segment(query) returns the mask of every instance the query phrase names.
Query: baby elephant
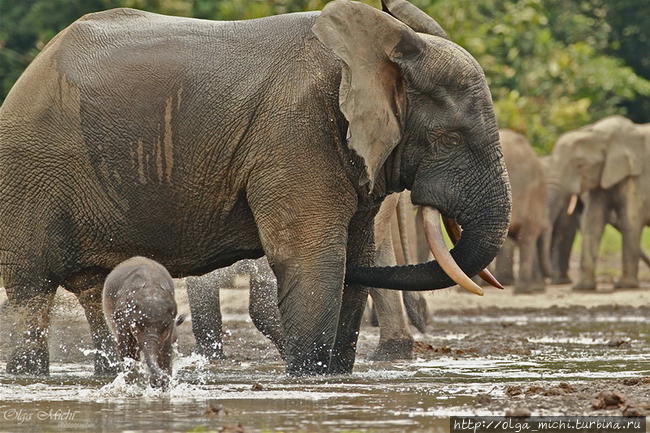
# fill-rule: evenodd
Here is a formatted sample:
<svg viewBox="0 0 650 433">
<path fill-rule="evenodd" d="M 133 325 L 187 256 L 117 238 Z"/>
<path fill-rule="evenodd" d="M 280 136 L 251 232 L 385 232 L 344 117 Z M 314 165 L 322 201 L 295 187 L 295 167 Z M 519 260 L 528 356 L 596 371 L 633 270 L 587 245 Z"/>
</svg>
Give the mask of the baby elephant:
<svg viewBox="0 0 650 433">
<path fill-rule="evenodd" d="M 182 323 L 183 317 L 176 318 L 177 306 L 174 296 L 174 285 L 170 274 L 161 264 L 143 257 L 133 257 L 121 263 L 108 275 L 104 284 L 103 297 L 103 308 L 107 323 L 116 339 L 120 359 L 129 358 L 138 360 L 141 351 L 151 372 L 150 386 L 166 388 L 169 384 L 171 372 L 172 345 L 176 340 L 176 327 Z"/>
</svg>

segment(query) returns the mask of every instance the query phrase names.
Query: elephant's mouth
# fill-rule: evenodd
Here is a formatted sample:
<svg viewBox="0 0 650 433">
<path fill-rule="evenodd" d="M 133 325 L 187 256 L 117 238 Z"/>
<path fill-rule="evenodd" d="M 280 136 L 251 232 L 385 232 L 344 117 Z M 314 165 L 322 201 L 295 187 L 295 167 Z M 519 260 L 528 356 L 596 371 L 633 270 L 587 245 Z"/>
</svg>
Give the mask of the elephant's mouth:
<svg viewBox="0 0 650 433">
<path fill-rule="evenodd" d="M 425 236 L 430 249 L 434 257 L 446 274 L 457 284 L 470 292 L 481 296 L 484 294 L 482 288 L 479 286 L 466 275 L 451 255 L 444 242 L 443 236 L 440 224 L 440 212 L 435 208 L 428 206 L 424 206 L 422 212 Z M 445 227 L 451 241 L 455 244 L 460 240 L 462 230 L 455 220 L 448 218 L 443 218 Z M 487 269 L 484 269 L 478 274 L 484 281 L 493 286 L 502 289 L 504 288 Z"/>
</svg>

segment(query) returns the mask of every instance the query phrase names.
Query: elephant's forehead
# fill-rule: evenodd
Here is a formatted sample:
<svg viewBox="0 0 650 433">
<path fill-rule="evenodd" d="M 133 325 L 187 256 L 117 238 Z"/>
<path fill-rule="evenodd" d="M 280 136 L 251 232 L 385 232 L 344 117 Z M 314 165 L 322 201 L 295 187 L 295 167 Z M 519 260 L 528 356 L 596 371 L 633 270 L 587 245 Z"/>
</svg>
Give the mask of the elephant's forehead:
<svg viewBox="0 0 650 433">
<path fill-rule="evenodd" d="M 462 47 L 452 41 L 436 36 L 423 33 L 417 33 L 425 41 L 427 48 L 427 55 L 424 59 L 424 67 L 430 67 L 432 71 L 442 62 L 449 64 L 452 68 L 454 74 L 460 73 L 470 79 L 475 80 L 477 75 L 484 78 L 484 73 L 478 61 L 468 52 Z M 461 76 L 453 76 L 457 80 L 466 78 Z"/>
</svg>

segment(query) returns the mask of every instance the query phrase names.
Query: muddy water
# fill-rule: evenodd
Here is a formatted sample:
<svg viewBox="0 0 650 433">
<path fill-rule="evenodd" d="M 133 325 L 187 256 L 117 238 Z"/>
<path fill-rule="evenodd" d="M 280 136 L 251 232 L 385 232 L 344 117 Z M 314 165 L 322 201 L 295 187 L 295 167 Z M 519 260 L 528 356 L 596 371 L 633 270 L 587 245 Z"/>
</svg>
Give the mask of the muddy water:
<svg viewBox="0 0 650 433">
<path fill-rule="evenodd" d="M 254 328 L 244 313 L 226 315 L 226 349 L 229 359 L 212 363 L 191 354 L 192 341 L 189 324 L 183 327 L 172 389 L 165 393 L 124 383 L 122 379 L 94 379 L 87 330 L 77 310 L 55 320 L 52 331 L 51 348 L 53 359 L 50 378 L 17 378 L 4 374 L 4 363 L 0 368 L 0 432 L 64 431 L 89 432 L 220 431 L 224 426 L 241 424 L 244 430 L 233 429 L 224 431 L 294 431 L 315 432 L 366 431 L 371 432 L 449 431 L 449 415 L 503 415 L 508 409 L 523 408 L 536 415 L 622 414 L 623 406 L 605 411 L 592 409 L 592 399 L 602 390 L 616 390 L 625 395 L 626 405 L 650 412 L 650 382 L 640 378 L 650 377 L 650 308 L 604 306 L 591 308 L 504 309 L 495 307 L 462 311 L 437 311 L 428 336 L 419 335 L 415 360 L 376 364 L 363 359 L 378 341 L 377 329 L 362 327 L 358 360 L 353 376 L 297 379 L 287 377 L 276 350 Z M 0 345 L 0 359 L 6 359 L 6 346 Z"/>
</svg>

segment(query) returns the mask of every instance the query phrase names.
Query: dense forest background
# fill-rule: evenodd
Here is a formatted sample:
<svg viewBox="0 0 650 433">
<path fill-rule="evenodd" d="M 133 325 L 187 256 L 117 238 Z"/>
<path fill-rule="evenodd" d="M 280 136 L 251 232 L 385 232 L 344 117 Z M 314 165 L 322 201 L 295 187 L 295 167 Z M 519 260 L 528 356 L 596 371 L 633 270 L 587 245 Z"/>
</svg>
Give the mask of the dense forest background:
<svg viewBox="0 0 650 433">
<path fill-rule="evenodd" d="M 540 154 L 548 153 L 559 134 L 615 113 L 624 114 L 638 122 L 650 122 L 650 1 L 640 0 L 410 0 L 439 21 L 453 39 L 476 57 L 486 72 L 493 95 L 500 126 L 514 129 L 527 135 Z M 132 7 L 166 14 L 224 20 L 247 19 L 282 13 L 322 9 L 327 0 L 0 0 L 0 102 L 4 98 L 23 70 L 54 35 L 83 14 L 115 7 Z M 365 0 L 369 4 L 379 8 L 381 0 Z"/>
</svg>

